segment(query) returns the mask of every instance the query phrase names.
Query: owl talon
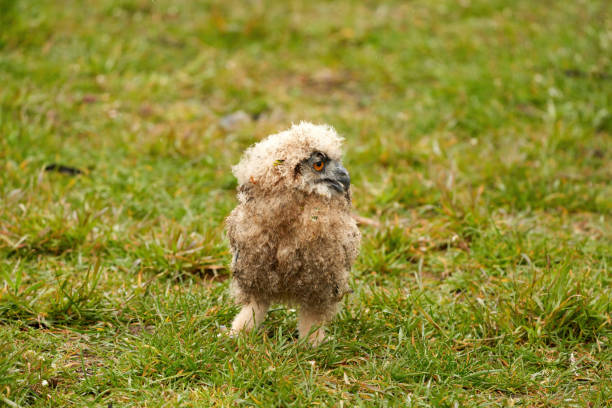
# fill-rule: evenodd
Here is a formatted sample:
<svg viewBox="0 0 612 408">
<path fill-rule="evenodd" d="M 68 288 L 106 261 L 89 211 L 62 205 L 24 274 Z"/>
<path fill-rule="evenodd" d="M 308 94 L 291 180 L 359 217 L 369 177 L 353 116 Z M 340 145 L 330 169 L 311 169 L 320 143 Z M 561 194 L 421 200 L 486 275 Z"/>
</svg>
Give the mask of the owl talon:
<svg viewBox="0 0 612 408">
<path fill-rule="evenodd" d="M 323 328 L 319 328 L 308 337 L 308 340 L 311 346 L 316 347 L 320 345 L 328 340 L 325 334 L 325 332 Z"/>
</svg>

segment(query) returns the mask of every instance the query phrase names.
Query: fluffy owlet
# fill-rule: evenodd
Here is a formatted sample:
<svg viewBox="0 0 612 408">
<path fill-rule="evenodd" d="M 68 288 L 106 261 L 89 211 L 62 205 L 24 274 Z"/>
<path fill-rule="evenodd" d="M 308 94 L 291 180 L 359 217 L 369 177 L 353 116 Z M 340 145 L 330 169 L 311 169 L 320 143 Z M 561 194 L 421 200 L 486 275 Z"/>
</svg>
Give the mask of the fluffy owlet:
<svg viewBox="0 0 612 408">
<path fill-rule="evenodd" d="M 302 122 L 285 131 L 270 136 L 246 150 L 241 160 L 232 170 L 238 181 L 238 205 L 227 218 L 226 224 L 232 255 L 232 294 L 242 308 L 232 324 L 232 333 L 251 329 L 262 321 L 270 304 L 279 302 L 299 307 L 299 319 L 298 326 L 300 337 L 308 336 L 311 343 L 318 344 L 324 339 L 323 324 L 332 318 L 342 297 L 350 291 L 348 281 L 350 269 L 359 252 L 360 234 L 351 213 L 350 176 L 341 163 L 341 139 L 332 127 Z"/>
</svg>

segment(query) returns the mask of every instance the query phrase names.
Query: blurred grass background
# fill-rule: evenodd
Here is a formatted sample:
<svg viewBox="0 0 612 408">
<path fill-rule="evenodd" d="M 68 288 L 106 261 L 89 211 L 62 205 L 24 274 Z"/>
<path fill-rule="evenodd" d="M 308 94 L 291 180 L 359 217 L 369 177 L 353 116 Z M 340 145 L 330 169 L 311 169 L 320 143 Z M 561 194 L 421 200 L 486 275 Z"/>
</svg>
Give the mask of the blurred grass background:
<svg viewBox="0 0 612 408">
<path fill-rule="evenodd" d="M 611 366 L 612 140 L 612 23 L 608 1 L 349 1 L 274 2 L 129 0 L 96 2 L 0 0 L 0 400 L 10 406 L 225 406 L 237 404 L 261 406 L 551 406 L 606 406 L 612 402 Z M 217 336 L 236 311 L 227 295 L 229 254 L 223 236 L 223 219 L 235 204 L 235 182 L 230 169 L 248 145 L 299 120 L 330 123 L 347 139 L 345 163 L 353 179 L 355 213 L 362 217 L 363 249 L 354 271 L 355 292 L 329 330 L 333 340 L 314 351 L 294 343 L 295 314 L 282 306 L 272 311 L 262 330 L 238 341 Z M 54 163 L 81 169 L 80 176 L 44 169 Z"/>
</svg>

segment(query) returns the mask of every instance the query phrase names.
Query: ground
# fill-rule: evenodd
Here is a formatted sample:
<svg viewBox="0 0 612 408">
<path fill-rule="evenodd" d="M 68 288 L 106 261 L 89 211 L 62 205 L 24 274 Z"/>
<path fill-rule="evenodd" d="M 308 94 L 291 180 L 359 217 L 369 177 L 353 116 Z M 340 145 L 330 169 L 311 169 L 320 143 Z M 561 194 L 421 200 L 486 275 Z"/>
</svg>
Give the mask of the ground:
<svg viewBox="0 0 612 408">
<path fill-rule="evenodd" d="M 607 1 L 348 1 L 273 2 L 148 0 L 43 2 L 0 0 L 0 406 L 196 406 L 609 406 L 612 402 L 612 185 L 612 11 Z M 314 350 L 296 340 L 295 311 L 281 306 L 273 308 L 261 330 L 235 340 L 219 333 L 237 312 L 228 295 L 229 255 L 222 222 L 236 203 L 231 167 L 248 145 L 301 119 L 332 124 L 346 139 L 345 163 L 353 179 L 355 214 L 362 219 L 363 247 L 351 280 L 354 291 L 330 327 L 330 341 Z"/>
</svg>

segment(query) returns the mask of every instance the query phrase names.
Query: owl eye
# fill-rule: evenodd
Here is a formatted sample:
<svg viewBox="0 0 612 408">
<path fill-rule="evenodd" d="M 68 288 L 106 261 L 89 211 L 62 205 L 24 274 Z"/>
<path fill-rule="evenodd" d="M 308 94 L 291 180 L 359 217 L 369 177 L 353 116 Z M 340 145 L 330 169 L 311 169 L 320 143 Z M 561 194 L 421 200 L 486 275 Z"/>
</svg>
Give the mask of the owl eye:
<svg viewBox="0 0 612 408">
<path fill-rule="evenodd" d="M 324 163 L 323 161 L 319 161 L 313 164 L 313 168 L 317 171 L 322 171 L 324 167 Z"/>
</svg>

